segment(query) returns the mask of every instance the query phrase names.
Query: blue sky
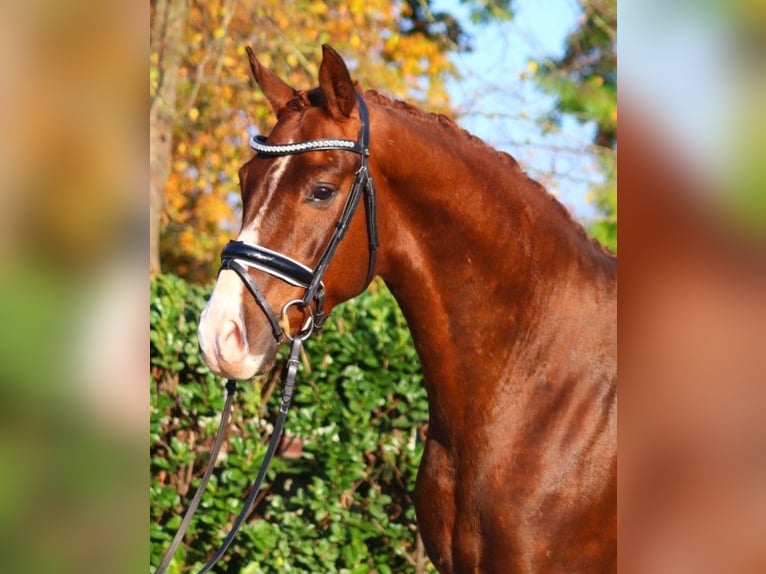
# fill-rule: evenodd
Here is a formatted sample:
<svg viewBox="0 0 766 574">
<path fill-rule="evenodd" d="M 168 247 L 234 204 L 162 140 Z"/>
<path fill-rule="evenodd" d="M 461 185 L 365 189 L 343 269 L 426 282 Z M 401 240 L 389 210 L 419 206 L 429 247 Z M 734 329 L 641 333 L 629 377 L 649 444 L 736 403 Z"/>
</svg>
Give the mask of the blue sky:
<svg viewBox="0 0 766 574">
<path fill-rule="evenodd" d="M 470 53 L 453 55 L 453 60 L 461 75 L 460 80 L 451 83 L 448 88 L 461 126 L 495 147 L 513 155 L 535 179 L 539 180 L 583 222 L 594 216 L 594 209 L 586 200 L 589 184 L 601 181 L 594 158 L 584 152 L 592 138 L 594 126 L 580 124 L 574 120 L 564 121 L 561 130 L 554 134 L 543 134 L 537 121 L 554 106 L 552 98 L 538 91 L 534 83 L 528 79 L 530 61 L 561 56 L 566 35 L 576 27 L 580 11 L 577 0 L 548 0 L 541 2 L 530 0 L 515 0 L 515 17 L 512 21 L 484 26 L 471 24 L 468 9 L 457 0 L 434 0 L 433 11 L 445 11 L 457 16 L 472 36 L 474 50 Z"/>
</svg>

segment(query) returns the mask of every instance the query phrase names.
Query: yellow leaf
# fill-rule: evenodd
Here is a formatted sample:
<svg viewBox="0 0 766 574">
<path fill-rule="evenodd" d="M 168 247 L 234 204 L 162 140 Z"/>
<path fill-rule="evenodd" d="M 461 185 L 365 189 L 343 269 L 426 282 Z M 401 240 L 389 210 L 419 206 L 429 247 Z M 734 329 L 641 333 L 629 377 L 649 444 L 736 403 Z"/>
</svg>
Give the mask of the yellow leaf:
<svg viewBox="0 0 766 574">
<path fill-rule="evenodd" d="M 192 121 L 196 121 L 199 117 L 200 113 L 198 109 L 196 107 L 192 107 L 188 112 L 188 116 Z"/>
<path fill-rule="evenodd" d="M 289 27 L 290 21 L 288 17 L 280 11 L 274 14 L 274 19 L 277 25 L 280 29 L 284 29 Z"/>
<path fill-rule="evenodd" d="M 310 11 L 314 14 L 319 15 L 325 15 L 329 11 L 329 7 L 328 7 L 326 2 L 322 1 L 312 2 Z"/>
<path fill-rule="evenodd" d="M 396 50 L 400 42 L 400 36 L 397 34 L 392 34 L 389 38 L 385 40 L 385 47 L 386 51 L 390 53 Z"/>
</svg>

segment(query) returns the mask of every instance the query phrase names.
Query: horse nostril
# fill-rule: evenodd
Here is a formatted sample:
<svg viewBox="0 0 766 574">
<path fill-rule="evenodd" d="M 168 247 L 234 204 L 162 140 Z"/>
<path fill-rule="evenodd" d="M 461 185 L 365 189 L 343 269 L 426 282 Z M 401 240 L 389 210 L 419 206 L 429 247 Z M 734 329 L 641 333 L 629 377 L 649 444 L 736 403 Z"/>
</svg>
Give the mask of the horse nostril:
<svg viewBox="0 0 766 574">
<path fill-rule="evenodd" d="M 237 322 L 229 321 L 226 327 L 222 330 L 217 342 L 218 354 L 226 360 L 231 361 L 240 358 L 248 352 L 248 346 L 244 335 L 243 330 Z"/>
</svg>

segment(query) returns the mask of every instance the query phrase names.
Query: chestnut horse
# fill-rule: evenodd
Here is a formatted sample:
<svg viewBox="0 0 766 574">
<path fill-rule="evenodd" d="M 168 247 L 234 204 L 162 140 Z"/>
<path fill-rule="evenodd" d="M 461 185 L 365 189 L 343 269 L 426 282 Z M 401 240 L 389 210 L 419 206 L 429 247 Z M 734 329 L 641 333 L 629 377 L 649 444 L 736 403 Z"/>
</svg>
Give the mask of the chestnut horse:
<svg viewBox="0 0 766 574">
<path fill-rule="evenodd" d="M 271 368 L 282 335 L 310 330 L 304 322 L 319 316 L 317 291 L 299 305 L 315 267 L 328 263 L 325 256 L 348 207 L 350 188 L 365 187 L 365 202 L 350 220 L 344 240 L 336 245 L 319 287 L 324 311 L 364 291 L 373 272 L 384 280 L 404 312 L 422 363 L 430 413 L 427 439 L 414 490 L 418 524 L 429 557 L 441 573 L 561 572 L 570 574 L 614 572 L 616 565 L 616 258 L 586 236 L 560 203 L 526 175 L 511 156 L 497 152 L 443 116 L 425 113 L 407 104 L 357 89 L 341 56 L 325 45 L 317 89 L 297 91 L 261 65 L 248 49 L 253 76 L 278 116 L 269 138 L 253 138 L 256 153 L 239 171 L 244 217 L 236 248 L 223 261 L 244 260 L 237 273 L 225 264 L 199 325 L 200 348 L 210 369 L 226 377 L 243 379 Z M 307 274 L 304 280 L 291 279 L 274 267 Z M 287 320 L 286 334 L 273 324 L 280 311 Z M 259 265 L 253 256 L 276 260 Z"/>
</svg>

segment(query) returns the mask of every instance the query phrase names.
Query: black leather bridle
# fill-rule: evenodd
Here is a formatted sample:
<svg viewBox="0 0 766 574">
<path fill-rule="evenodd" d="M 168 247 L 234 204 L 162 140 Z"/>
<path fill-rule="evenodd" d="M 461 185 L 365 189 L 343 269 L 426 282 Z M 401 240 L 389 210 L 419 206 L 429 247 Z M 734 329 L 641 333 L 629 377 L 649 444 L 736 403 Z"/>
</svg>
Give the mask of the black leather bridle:
<svg viewBox="0 0 766 574">
<path fill-rule="evenodd" d="M 325 294 L 323 278 L 340 242 L 346 232 L 364 192 L 369 248 L 368 269 L 364 287 L 369 284 L 375 274 L 375 258 L 378 245 L 376 220 L 375 189 L 368 167 L 370 126 L 366 105 L 362 97 L 356 93 L 362 126 L 357 141 L 341 139 L 322 139 L 290 144 L 269 144 L 263 136 L 252 137 L 249 145 L 261 156 L 285 156 L 314 151 L 337 150 L 348 151 L 361 155 L 361 161 L 339 219 L 331 237 L 313 269 L 287 256 L 258 245 L 252 245 L 239 241 L 230 241 L 223 249 L 221 270 L 230 269 L 237 273 L 268 319 L 277 342 L 292 341 L 284 379 L 280 408 L 263 461 L 242 509 L 220 547 L 197 574 L 206 574 L 221 559 L 252 509 L 271 461 L 279 445 L 287 413 L 292 399 L 303 341 L 322 328 L 326 317 L 324 310 Z M 178 529 L 155 572 L 161 574 L 166 571 L 190 524 L 215 465 L 231 412 L 236 384 L 230 379 L 226 384 L 227 395 L 208 465 Z M 303 298 L 286 302 L 281 309 L 281 322 L 254 281 L 249 276 L 246 267 L 256 268 L 293 285 L 304 288 Z M 295 335 L 290 334 L 287 312 L 293 305 L 309 312 L 308 318 Z"/>
<path fill-rule="evenodd" d="M 341 139 L 323 139 L 287 144 L 269 144 L 263 136 L 252 136 L 250 146 L 259 156 L 274 157 L 293 155 L 315 151 L 340 150 L 360 154 L 361 161 L 342 212 L 329 241 L 313 269 L 287 256 L 258 245 L 252 245 L 239 241 L 231 241 L 223 248 L 221 269 L 231 269 L 237 273 L 269 321 L 274 338 L 279 342 L 294 338 L 281 326 L 289 308 L 293 306 L 309 311 L 309 317 L 296 335 L 305 338 L 321 329 L 326 317 L 324 312 L 325 292 L 323 278 L 335 253 L 349 226 L 361 198 L 364 193 L 369 249 L 368 269 L 364 287 L 368 285 L 374 276 L 376 251 L 378 246 L 376 219 L 375 188 L 368 167 L 370 129 L 367 108 L 363 99 L 357 92 L 356 97 L 362 124 L 357 141 Z M 284 304 L 279 318 L 245 269 L 246 265 L 255 268 L 305 290 L 302 298 L 289 301 Z"/>
</svg>

